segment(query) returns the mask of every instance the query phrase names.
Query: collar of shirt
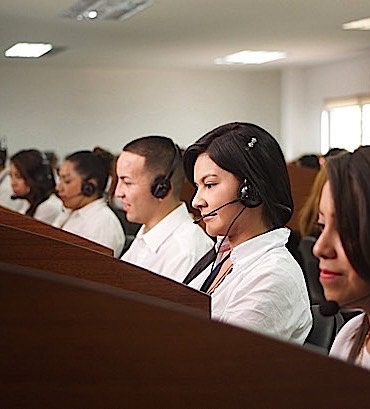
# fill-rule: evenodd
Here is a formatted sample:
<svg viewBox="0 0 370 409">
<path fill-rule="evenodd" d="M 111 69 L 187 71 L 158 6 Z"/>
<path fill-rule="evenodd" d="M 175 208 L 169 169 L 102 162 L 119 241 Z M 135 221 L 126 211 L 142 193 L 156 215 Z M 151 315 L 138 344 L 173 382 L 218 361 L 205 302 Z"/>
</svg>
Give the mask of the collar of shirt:
<svg viewBox="0 0 370 409">
<path fill-rule="evenodd" d="M 243 260 L 244 264 L 246 261 L 246 254 L 248 259 L 248 264 L 252 264 L 257 260 L 261 258 L 261 256 L 273 248 L 284 246 L 287 242 L 291 231 L 287 228 L 277 228 L 255 237 L 240 244 L 233 249 L 230 256 L 232 262 L 235 267 L 237 265 L 239 260 Z"/>
<path fill-rule="evenodd" d="M 100 208 L 106 205 L 105 200 L 104 198 L 99 198 L 88 204 L 79 209 L 74 210 L 70 209 L 64 209 L 65 212 L 68 217 L 72 215 L 72 214 L 76 216 L 85 218 L 89 218 L 92 213 L 95 216 L 96 209 Z"/>
<path fill-rule="evenodd" d="M 144 226 L 141 227 L 136 236 L 136 240 L 143 240 L 146 244 L 153 252 L 157 252 L 158 249 L 167 238 L 183 223 L 189 220 L 190 217 L 186 206 L 184 202 L 175 209 L 158 223 L 148 231 L 149 232 L 144 233 Z"/>
</svg>

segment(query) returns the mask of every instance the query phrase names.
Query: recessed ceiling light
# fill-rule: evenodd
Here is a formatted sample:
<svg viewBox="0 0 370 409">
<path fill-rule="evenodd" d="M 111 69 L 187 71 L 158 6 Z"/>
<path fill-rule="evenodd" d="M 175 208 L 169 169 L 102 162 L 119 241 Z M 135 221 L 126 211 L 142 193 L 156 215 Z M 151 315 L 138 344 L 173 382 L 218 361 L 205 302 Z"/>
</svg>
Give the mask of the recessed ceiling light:
<svg viewBox="0 0 370 409">
<path fill-rule="evenodd" d="M 342 27 L 344 30 L 370 30 L 370 18 L 366 18 L 358 20 L 357 20 L 346 23 L 343 24 Z"/>
<path fill-rule="evenodd" d="M 50 44 L 40 43 L 17 43 L 4 52 L 6 57 L 12 57 L 33 58 L 37 58 L 45 54 L 50 51 L 54 47 Z"/>
<path fill-rule="evenodd" d="M 245 50 L 247 51 L 242 51 L 237 53 L 231 54 L 221 58 L 216 59 L 215 62 L 217 64 L 261 64 L 277 60 L 282 59 L 286 57 L 286 53 L 282 52 L 272 51 L 274 52 L 268 51 L 251 51 Z"/>
<path fill-rule="evenodd" d="M 127 19 L 132 16 L 150 6 L 154 2 L 151 0 L 79 0 L 70 7 L 70 8 L 61 13 L 62 18 L 63 17 L 81 20 L 122 20 Z"/>
</svg>

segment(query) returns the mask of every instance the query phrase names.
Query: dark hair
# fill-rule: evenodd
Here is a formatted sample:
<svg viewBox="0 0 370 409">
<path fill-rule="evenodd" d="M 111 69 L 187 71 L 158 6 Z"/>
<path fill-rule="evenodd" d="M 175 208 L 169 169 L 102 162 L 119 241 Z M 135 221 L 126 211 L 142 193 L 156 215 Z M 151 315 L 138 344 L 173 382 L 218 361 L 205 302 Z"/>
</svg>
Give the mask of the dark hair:
<svg viewBox="0 0 370 409">
<path fill-rule="evenodd" d="M 300 166 L 315 169 L 319 170 L 320 168 L 320 164 L 318 156 L 315 154 L 306 154 L 304 155 L 303 155 L 297 159 L 297 164 Z"/>
<path fill-rule="evenodd" d="M 145 168 L 153 174 L 153 181 L 159 176 L 166 176 L 170 170 L 171 166 L 175 163 L 175 169 L 171 178 L 171 184 L 173 188 L 173 193 L 177 200 L 180 196 L 185 182 L 185 177 L 181 152 L 180 150 L 171 139 L 163 136 L 145 136 L 132 141 L 123 147 L 123 151 L 129 152 L 145 157 Z"/>
<path fill-rule="evenodd" d="M 236 176 L 241 183 L 247 178 L 262 199 L 263 215 L 266 222 L 274 228 L 284 226 L 289 220 L 293 211 L 293 203 L 291 195 L 289 178 L 284 157 L 279 145 L 272 135 L 262 128 L 254 124 L 234 122 L 223 125 L 214 129 L 203 136 L 196 142 L 187 148 L 184 154 L 184 165 L 187 178 L 194 184 L 194 166 L 199 154 L 206 153 L 220 167 Z M 249 146 L 254 137 L 256 142 Z"/>
<path fill-rule="evenodd" d="M 91 151 L 85 150 L 75 152 L 65 157 L 65 161 L 69 161 L 72 162 L 76 171 L 82 178 L 83 182 L 87 182 L 92 178 L 96 183 L 96 191 L 100 197 L 103 195 L 108 179 L 109 174 L 102 158 L 97 154 Z"/>
<path fill-rule="evenodd" d="M 31 204 L 26 213 L 28 216 L 33 216 L 39 204 L 48 199 L 50 195 L 54 192 L 55 186 L 55 181 L 50 164 L 45 155 L 43 155 L 39 150 L 33 149 L 28 150 L 22 150 L 13 155 L 10 160 L 25 181 L 30 191 L 23 197 Z"/>
<path fill-rule="evenodd" d="M 330 148 L 327 152 L 327 153 L 323 155 L 325 159 L 326 158 L 327 158 L 341 154 L 348 153 L 348 151 L 346 149 L 342 148 Z"/>
</svg>

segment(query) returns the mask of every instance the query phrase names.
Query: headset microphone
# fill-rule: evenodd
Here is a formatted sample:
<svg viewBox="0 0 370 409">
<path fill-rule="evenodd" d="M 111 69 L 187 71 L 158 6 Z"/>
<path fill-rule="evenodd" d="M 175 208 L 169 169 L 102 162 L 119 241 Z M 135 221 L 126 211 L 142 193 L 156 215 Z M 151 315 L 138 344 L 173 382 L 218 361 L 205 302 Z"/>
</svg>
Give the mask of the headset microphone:
<svg viewBox="0 0 370 409">
<path fill-rule="evenodd" d="M 342 305 L 340 305 L 335 301 L 331 300 L 322 302 L 319 306 L 319 310 L 320 314 L 326 317 L 333 316 L 337 314 L 342 308 L 345 308 L 349 306 L 354 303 L 356 303 L 370 297 L 370 293 L 367 294 Z"/>
<path fill-rule="evenodd" d="M 240 201 L 240 199 L 235 199 L 231 201 L 224 204 L 208 213 L 193 221 L 194 224 L 198 224 L 205 218 L 209 216 L 215 216 L 217 213 L 217 211 L 231 204 L 233 204 Z"/>
</svg>

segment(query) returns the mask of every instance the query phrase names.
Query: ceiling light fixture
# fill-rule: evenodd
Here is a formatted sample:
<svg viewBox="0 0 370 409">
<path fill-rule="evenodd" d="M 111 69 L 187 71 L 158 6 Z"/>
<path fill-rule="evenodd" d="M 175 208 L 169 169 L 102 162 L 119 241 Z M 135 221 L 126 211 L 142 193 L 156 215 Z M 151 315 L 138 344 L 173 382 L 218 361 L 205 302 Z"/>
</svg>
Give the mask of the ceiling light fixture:
<svg viewBox="0 0 370 409">
<path fill-rule="evenodd" d="M 17 43 L 4 52 L 6 57 L 34 58 L 38 58 L 52 50 L 53 46 L 51 44 L 39 43 Z"/>
<path fill-rule="evenodd" d="M 81 20 L 124 20 L 129 18 L 148 7 L 154 2 L 151 0 L 79 0 L 68 9 L 62 12 L 61 16 L 63 17 Z"/>
<path fill-rule="evenodd" d="M 247 50 L 231 54 L 221 58 L 217 58 L 215 61 L 216 64 L 261 64 L 277 60 L 282 59 L 286 57 L 286 53 L 282 52 L 272 51 L 251 51 Z"/>
<path fill-rule="evenodd" d="M 362 19 L 356 20 L 346 23 L 342 24 L 342 29 L 347 30 L 370 30 L 370 18 L 366 18 Z"/>
</svg>

